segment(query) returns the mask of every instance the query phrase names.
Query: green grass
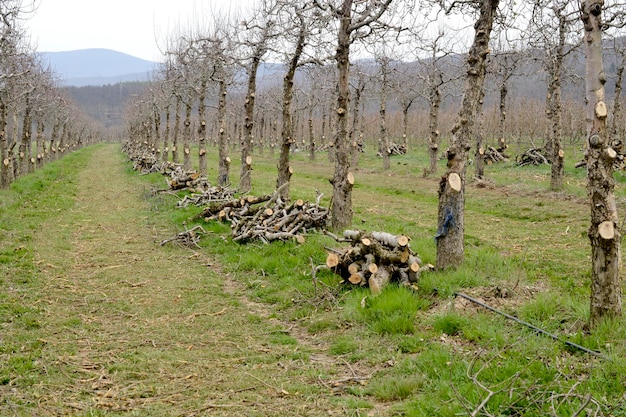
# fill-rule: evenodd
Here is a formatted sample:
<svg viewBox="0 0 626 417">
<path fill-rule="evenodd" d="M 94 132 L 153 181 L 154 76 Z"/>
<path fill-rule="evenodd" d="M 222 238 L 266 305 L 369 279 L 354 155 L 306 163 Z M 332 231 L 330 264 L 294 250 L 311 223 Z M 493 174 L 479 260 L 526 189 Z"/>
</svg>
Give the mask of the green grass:
<svg viewBox="0 0 626 417">
<path fill-rule="evenodd" d="M 112 253 L 107 251 L 90 214 L 81 211 L 79 176 L 99 146 L 76 153 L 14 183 L 10 190 L 0 190 L 0 323 L 3 330 L 0 351 L 0 394 L 18 385 L 22 391 L 22 415 L 34 410 L 39 381 L 55 382 L 78 403 L 85 404 L 89 390 L 79 394 L 68 389 L 76 383 L 67 376 L 83 374 L 90 364 L 99 364 L 105 377 L 119 382 L 137 397 L 168 399 L 167 390 L 178 389 L 187 396 L 186 407 L 202 407 L 193 380 L 206 392 L 224 391 L 249 404 L 257 404 L 259 388 L 283 411 L 314 398 L 324 407 L 346 415 L 456 416 L 474 410 L 494 390 L 483 410 L 493 415 L 572 416 L 589 394 L 605 415 L 625 416 L 626 326 L 622 320 L 606 320 L 590 333 L 584 328 L 589 308 L 589 244 L 585 233 L 589 222 L 584 190 L 585 174 L 568 163 L 565 192 L 548 193 L 549 167 L 515 168 L 510 162 L 486 167 L 496 189 L 466 188 L 466 261 L 457 269 L 422 273 L 416 290 L 391 285 L 375 297 L 367 289 L 346 287 L 331 272 L 319 271 L 317 287 L 311 280 L 311 266 L 325 263 L 326 247 L 340 246 L 327 236 L 307 235 L 305 243 L 232 243 L 228 224 L 198 222 L 209 232 L 201 242 L 202 250 L 189 251 L 165 246 L 144 261 L 125 255 L 138 271 L 120 279 L 119 268 L 93 270 L 94 286 L 75 303 L 80 315 L 51 318 L 54 302 L 45 292 L 70 295 L 79 289 L 64 280 L 71 261 L 59 255 L 51 267 L 40 253 L 42 227 L 55 225 L 48 251 L 61 254 L 92 247 L 81 264 L 107 265 Z M 438 178 L 421 178 L 428 158 L 420 148 L 394 159 L 389 173 L 371 151 L 361 156 L 354 193 L 354 228 L 407 234 L 423 263 L 434 263 Z M 189 226 L 200 208 L 175 209 L 177 196 L 152 191 L 165 185 L 161 175 L 138 176 L 126 165 L 122 176 L 137 192 L 142 207 L 112 221 L 131 222 L 148 231 L 150 238 L 120 234 L 125 243 L 115 250 L 120 253 L 140 243 L 150 245 Z M 323 154 L 313 163 L 301 154 L 293 155 L 292 197 L 312 200 L 319 189 L 329 204 L 331 168 Z M 587 355 L 452 295 L 456 292 L 465 293 L 571 341 L 602 352 L 609 361 Z M 253 194 L 267 194 L 274 189 L 276 160 L 267 153 L 254 156 Z M 93 352 L 84 357 L 85 346 L 70 343 L 53 349 L 50 334 L 74 334 L 79 342 L 90 333 Z M 626 212 L 625 178 L 617 173 L 618 212 Z M 159 282 L 159 290 L 121 286 L 120 282 Z M 157 271 L 180 265 L 171 278 L 161 280 Z M 168 407 L 156 400 L 151 415 L 167 415 Z M 79 415 L 104 415 L 110 410 L 93 407 Z M 232 155 L 231 178 L 235 184 L 239 160 Z M 173 376 L 169 384 L 154 377 L 162 373 Z M 132 196 L 121 195 L 112 200 L 119 205 Z M 215 149 L 209 149 L 209 166 L 216 161 Z M 114 338 L 123 338 L 125 349 L 119 351 Z M 237 288 L 224 288 L 224 282 L 233 279 Z M 269 415 L 262 407 L 248 414 Z M 155 300 L 139 298 L 143 290 Z M 112 323 L 94 320 L 101 314 Z M 62 358 L 56 365 L 49 357 Z"/>
</svg>

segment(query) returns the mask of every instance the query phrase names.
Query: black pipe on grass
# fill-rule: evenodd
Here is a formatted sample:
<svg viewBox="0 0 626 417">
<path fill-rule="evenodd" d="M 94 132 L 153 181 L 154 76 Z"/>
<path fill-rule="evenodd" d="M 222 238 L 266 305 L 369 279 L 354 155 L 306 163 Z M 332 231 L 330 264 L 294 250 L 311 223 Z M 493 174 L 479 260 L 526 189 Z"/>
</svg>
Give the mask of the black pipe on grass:
<svg viewBox="0 0 626 417">
<path fill-rule="evenodd" d="M 609 360 L 609 358 L 597 351 L 592 350 L 572 342 L 559 338 L 558 336 L 547 331 L 522 320 L 516 317 L 501 311 L 495 308 L 469 296 L 455 291 L 454 296 L 460 297 L 507 318 L 534 330 L 539 333 L 549 337 L 566 345 L 598 357 Z"/>
</svg>

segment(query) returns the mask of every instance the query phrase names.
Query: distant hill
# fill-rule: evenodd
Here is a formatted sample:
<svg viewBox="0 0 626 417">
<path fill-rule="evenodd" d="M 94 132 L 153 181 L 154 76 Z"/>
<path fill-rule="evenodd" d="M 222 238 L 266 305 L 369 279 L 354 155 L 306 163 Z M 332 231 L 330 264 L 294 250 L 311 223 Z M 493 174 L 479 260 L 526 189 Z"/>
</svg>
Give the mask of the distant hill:
<svg viewBox="0 0 626 417">
<path fill-rule="evenodd" d="M 124 82 L 147 81 L 157 66 L 157 63 L 112 50 L 96 48 L 71 51 L 57 52 L 41 52 L 40 54 L 58 76 L 63 86 L 99 86 Z"/>
</svg>

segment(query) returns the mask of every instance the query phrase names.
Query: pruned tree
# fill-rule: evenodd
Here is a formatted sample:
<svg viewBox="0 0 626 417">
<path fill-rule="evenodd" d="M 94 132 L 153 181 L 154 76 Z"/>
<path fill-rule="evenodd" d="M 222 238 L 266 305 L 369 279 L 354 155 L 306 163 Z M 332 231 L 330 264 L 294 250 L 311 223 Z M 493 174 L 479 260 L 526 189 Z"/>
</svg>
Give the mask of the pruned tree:
<svg viewBox="0 0 626 417">
<path fill-rule="evenodd" d="M 604 86 L 606 78 L 603 68 L 602 34 L 608 25 L 617 21 L 623 22 L 623 5 L 615 10 L 608 18 L 603 19 L 606 5 L 604 0 L 580 0 L 580 17 L 584 26 L 583 42 L 586 59 L 586 105 L 587 145 L 585 156 L 588 174 L 587 190 L 591 211 L 591 223 L 588 233 L 591 245 L 592 276 L 591 281 L 590 326 L 595 327 L 604 317 L 617 317 L 622 315 L 620 275 L 621 251 L 621 233 L 614 192 L 615 184 L 613 163 L 616 156 L 607 132 L 606 121 L 608 114 Z M 619 20 L 616 13 L 622 14 Z"/>
<path fill-rule="evenodd" d="M 424 176 L 437 175 L 437 164 L 439 159 L 440 125 L 439 121 L 441 104 L 446 94 L 443 88 L 454 79 L 452 72 L 443 68 L 450 68 L 452 60 L 450 59 L 451 49 L 447 35 L 451 32 L 440 24 L 437 30 L 431 37 L 419 32 L 414 36 L 417 42 L 418 54 L 426 56 L 421 61 L 416 77 L 420 80 L 418 94 L 428 102 L 428 131 L 427 150 L 429 157 L 429 166 L 424 171 Z"/>
<path fill-rule="evenodd" d="M 352 146 L 352 166 L 358 166 L 359 154 L 363 150 L 364 144 L 362 132 L 358 128 L 359 126 L 360 108 L 362 104 L 362 97 L 368 83 L 369 76 L 360 68 L 358 63 L 354 65 L 353 76 L 355 82 L 352 85 L 353 96 L 352 115 L 352 127 L 349 132 L 349 140 Z"/>
<path fill-rule="evenodd" d="M 277 167 L 278 171 L 276 189 L 280 191 L 280 197 L 286 200 L 289 196 L 289 184 L 293 170 L 290 165 L 290 154 L 292 145 L 295 141 L 294 134 L 292 104 L 294 96 L 294 80 L 297 68 L 317 60 L 306 54 L 305 48 L 310 41 L 313 33 L 315 19 L 312 14 L 314 10 L 306 1 L 296 1 L 292 0 L 281 6 L 277 11 L 277 17 L 284 27 L 282 37 L 290 51 L 285 53 L 285 60 L 287 65 L 285 74 L 283 78 L 282 99 L 282 123 L 280 153 Z M 317 24 L 322 23 L 318 20 Z"/>
<path fill-rule="evenodd" d="M 376 61 L 378 65 L 379 93 L 379 106 L 380 122 L 378 144 L 378 152 L 383 160 L 383 170 L 389 170 L 391 166 L 390 161 L 391 151 L 387 123 L 387 103 L 389 92 L 390 74 L 392 70 L 392 65 L 391 58 L 384 53 L 384 51 L 376 55 Z"/>
<path fill-rule="evenodd" d="M 512 43 L 508 43 L 499 47 L 495 53 L 492 65 L 493 69 L 492 73 L 496 81 L 498 92 L 498 150 L 503 151 L 507 149 L 509 144 L 507 139 L 506 126 L 509 91 L 512 78 L 515 76 L 520 65 L 526 58 L 524 52 L 516 45 Z"/>
<path fill-rule="evenodd" d="M 447 151 L 447 171 L 441 179 L 439 187 L 438 222 L 438 228 L 436 236 L 437 258 L 436 263 L 438 268 L 442 269 L 460 265 L 464 258 L 464 215 L 466 172 L 469 151 L 471 147 L 472 130 L 476 121 L 477 113 L 480 109 L 484 86 L 486 62 L 489 51 L 490 36 L 498 9 L 499 0 L 483 0 L 485 1 L 465 2 L 459 4 L 471 7 L 478 12 L 478 17 L 474 25 L 474 39 L 467 58 L 467 69 L 461 107 L 456 121 L 452 131 L 453 135 L 450 146 Z M 445 11 L 450 12 L 458 5 L 453 1 Z"/>
<path fill-rule="evenodd" d="M 553 191 L 562 189 L 564 180 L 564 152 L 562 144 L 562 90 L 564 71 L 564 60 L 566 56 L 575 50 L 568 42 L 575 30 L 575 26 L 578 22 L 578 11 L 575 4 L 567 0 L 538 0 L 532 3 L 533 8 L 531 23 L 532 30 L 531 43 L 542 48 L 544 54 L 543 63 L 548 75 L 548 85 L 546 97 L 546 115 L 549 124 L 548 139 L 544 147 L 546 155 L 551 163 L 551 182 L 550 187 Z"/>
<path fill-rule="evenodd" d="M 391 5 L 392 0 L 374 0 L 360 1 L 350 0 L 330 1 L 314 0 L 321 10 L 329 12 L 338 22 L 337 33 L 337 45 L 335 57 L 337 73 L 336 132 L 334 142 L 334 174 L 331 180 L 333 187 L 331 214 L 332 229 L 344 229 L 352 224 L 352 190 L 354 183 L 354 176 L 350 169 L 351 165 L 351 148 L 348 132 L 349 91 L 350 51 L 351 45 L 358 39 L 362 39 L 373 31 L 378 24 L 381 18 Z"/>
<path fill-rule="evenodd" d="M 215 16 L 211 30 L 205 38 L 206 46 L 206 51 L 208 55 L 209 69 L 209 78 L 216 87 L 217 99 L 217 120 L 218 170 L 217 181 L 218 185 L 225 187 L 230 185 L 230 166 L 231 160 L 229 156 L 228 145 L 227 122 L 226 118 L 227 114 L 227 107 L 228 89 L 234 82 L 234 59 L 231 53 L 233 36 L 231 32 L 232 26 L 228 24 L 225 18 Z"/>
<path fill-rule="evenodd" d="M 238 41 L 240 53 L 240 63 L 245 68 L 247 75 L 247 88 L 244 107 L 243 137 L 241 143 L 241 169 L 239 187 L 240 192 L 248 192 L 252 185 L 252 152 L 254 141 L 254 117 L 257 83 L 257 72 L 265 56 L 274 45 L 270 44 L 275 40 L 282 29 L 275 21 L 276 17 L 277 0 L 261 0 L 249 19 L 242 21 L 238 33 L 239 37 Z"/>
</svg>

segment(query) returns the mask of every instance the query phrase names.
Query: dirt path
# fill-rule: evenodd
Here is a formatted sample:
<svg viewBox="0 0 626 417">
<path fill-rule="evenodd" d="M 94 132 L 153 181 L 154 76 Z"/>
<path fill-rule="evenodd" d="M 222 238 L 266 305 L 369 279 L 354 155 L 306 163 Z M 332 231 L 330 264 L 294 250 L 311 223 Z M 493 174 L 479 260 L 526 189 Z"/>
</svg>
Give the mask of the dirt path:
<svg viewBox="0 0 626 417">
<path fill-rule="evenodd" d="M 98 415 L 114 411 L 116 415 L 184 416 L 207 415 L 283 416 L 343 415 L 345 411 L 333 406 L 333 394 L 319 381 L 332 379 L 335 368 L 312 343 L 303 343 L 292 336 L 279 322 L 267 319 L 262 307 L 244 301 L 236 286 L 214 266 L 215 262 L 187 250 L 160 246 L 155 242 L 172 234 L 153 219 L 141 179 L 126 175 L 123 160 L 116 146 L 102 146 L 97 149 L 91 162 L 80 178 L 75 209 L 63 213 L 43 227 L 35 244 L 37 251 L 36 261 L 47 284 L 40 303 L 45 306 L 46 316 L 41 363 L 42 377 L 33 393 L 13 392 L 13 401 L 36 401 L 41 415 Z"/>
</svg>

